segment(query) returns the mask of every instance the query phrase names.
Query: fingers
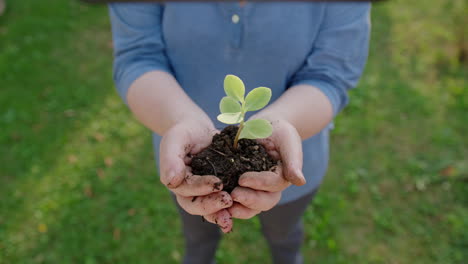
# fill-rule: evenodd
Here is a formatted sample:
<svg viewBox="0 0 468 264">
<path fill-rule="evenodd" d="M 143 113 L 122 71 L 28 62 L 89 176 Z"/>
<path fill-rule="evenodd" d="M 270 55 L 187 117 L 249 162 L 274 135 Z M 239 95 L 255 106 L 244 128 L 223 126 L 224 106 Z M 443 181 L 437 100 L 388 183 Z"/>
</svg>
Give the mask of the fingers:
<svg viewBox="0 0 468 264">
<path fill-rule="evenodd" d="M 174 193 L 178 195 L 187 197 L 200 196 L 204 196 L 212 193 L 222 191 L 223 185 L 220 179 L 214 176 L 208 175 L 204 176 L 194 175 L 188 172 L 184 180 L 178 187 L 174 188 L 170 188 Z"/>
<path fill-rule="evenodd" d="M 180 185 L 183 181 L 186 174 L 186 166 L 190 161 L 190 157 L 187 157 L 187 154 L 195 154 L 199 152 L 210 144 L 212 137 L 217 131 L 209 126 L 202 127 L 197 123 L 189 123 L 185 122 L 175 126 L 166 132 L 161 142 L 159 151 L 161 180 L 162 183 L 169 187 L 174 188 Z"/>
<path fill-rule="evenodd" d="M 281 160 L 281 157 L 278 151 L 274 150 L 268 150 L 267 152 L 273 160 L 277 161 Z"/>
<path fill-rule="evenodd" d="M 233 218 L 242 219 L 249 219 L 253 217 L 261 212 L 260 210 L 256 210 L 248 208 L 239 203 L 234 203 L 234 205 L 228 209 L 229 212 Z"/>
<path fill-rule="evenodd" d="M 206 215 L 204 217 L 205 220 L 211 223 L 218 225 L 222 231 L 222 232 L 227 233 L 231 231 L 233 226 L 232 216 L 231 215 L 228 210 L 224 209 L 222 210 L 212 214 Z"/>
<path fill-rule="evenodd" d="M 194 215 L 207 215 L 212 214 L 222 209 L 227 208 L 231 206 L 233 202 L 231 197 L 226 191 L 221 191 L 204 196 L 200 196 L 195 198 L 193 197 L 187 197 L 176 195 L 179 205 L 188 213 Z"/>
<path fill-rule="evenodd" d="M 185 133 L 181 130 L 177 129 L 170 129 L 165 135 L 162 140 L 160 146 L 159 155 L 160 163 L 160 179 L 163 184 L 169 187 L 174 188 L 180 185 L 183 181 L 186 175 L 186 171 L 185 167 L 184 158 L 192 146 L 188 143 L 188 138 Z"/>
<path fill-rule="evenodd" d="M 248 188 L 240 187 L 236 187 L 231 194 L 232 200 L 246 207 L 255 211 L 265 211 L 269 210 L 275 206 L 279 201 L 281 197 L 281 192 L 269 192 L 259 191 Z M 239 208 L 232 212 L 233 217 L 237 218 L 236 215 L 247 213 L 245 209 L 239 209 Z M 233 208 L 236 204 L 235 202 Z"/>
<path fill-rule="evenodd" d="M 258 142 L 264 146 L 267 151 L 276 151 L 276 146 L 271 137 L 267 138 L 259 139 L 257 139 Z"/>
<path fill-rule="evenodd" d="M 274 131 L 271 137 L 260 141 L 266 148 L 268 152 L 274 154 L 275 149 L 279 154 L 283 164 L 283 177 L 293 184 L 299 186 L 306 184 L 305 178 L 302 172 L 303 160 L 302 145 L 302 141 L 296 129 L 290 124 L 284 121 L 278 121 L 274 126 Z"/>
<path fill-rule="evenodd" d="M 283 190 L 287 188 L 291 183 L 285 179 L 282 175 L 282 171 L 283 169 L 281 165 L 280 165 L 273 168 L 269 171 L 255 172 L 247 172 L 242 175 L 239 179 L 239 185 L 245 187 L 251 188 L 252 189 L 270 192 L 278 192 Z"/>
<path fill-rule="evenodd" d="M 283 165 L 283 174 L 286 179 L 295 185 L 300 186 L 305 184 L 305 178 L 302 173 L 303 160 L 302 145 L 302 141 L 296 129 L 292 125 L 286 126 L 285 124 L 284 128 L 278 131 L 273 140 L 275 142 L 282 159 Z"/>
</svg>

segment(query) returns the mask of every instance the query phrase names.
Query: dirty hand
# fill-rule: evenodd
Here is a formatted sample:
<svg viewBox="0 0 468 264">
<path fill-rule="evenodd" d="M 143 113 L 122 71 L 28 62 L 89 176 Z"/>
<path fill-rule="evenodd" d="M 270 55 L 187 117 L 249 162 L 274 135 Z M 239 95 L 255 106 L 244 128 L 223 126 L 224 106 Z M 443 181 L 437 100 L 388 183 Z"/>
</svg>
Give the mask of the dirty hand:
<svg viewBox="0 0 468 264">
<path fill-rule="evenodd" d="M 306 182 L 302 172 L 303 159 L 302 148 L 302 141 L 295 127 L 285 120 L 277 120 L 273 119 L 272 123 L 273 129 L 273 133 L 269 138 L 258 140 L 266 149 L 269 154 L 275 159 L 280 160 L 279 165 L 270 171 L 256 172 L 245 172 L 239 179 L 239 186 L 234 189 L 231 194 L 234 204 L 228 209 L 232 217 L 242 219 L 249 219 L 263 211 L 271 210 L 280 200 L 282 191 L 292 184 L 299 186 L 304 185 Z"/>
<path fill-rule="evenodd" d="M 160 146 L 159 156 L 160 162 L 161 182 L 165 185 L 176 195 L 177 201 L 182 208 L 190 214 L 203 216 L 207 221 L 218 225 L 223 232 L 229 232 L 232 228 L 232 221 L 231 216 L 226 208 L 231 207 L 233 202 L 231 197 L 227 192 L 221 191 L 223 186 L 219 178 L 212 176 L 205 176 L 193 175 L 190 169 L 187 165 L 190 161 L 189 156 L 197 153 L 210 144 L 212 137 L 216 131 L 211 121 L 197 120 L 189 119 L 191 120 L 182 120 L 167 131 L 163 136 Z"/>
</svg>

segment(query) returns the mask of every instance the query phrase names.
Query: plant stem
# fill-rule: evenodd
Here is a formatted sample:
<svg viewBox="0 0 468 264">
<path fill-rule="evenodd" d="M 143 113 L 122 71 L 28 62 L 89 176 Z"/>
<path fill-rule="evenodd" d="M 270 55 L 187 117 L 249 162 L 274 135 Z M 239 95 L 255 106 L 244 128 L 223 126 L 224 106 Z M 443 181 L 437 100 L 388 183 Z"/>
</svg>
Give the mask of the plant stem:
<svg viewBox="0 0 468 264">
<path fill-rule="evenodd" d="M 238 145 L 238 142 L 241 130 L 243 129 L 244 123 L 243 118 L 242 121 L 241 121 L 237 132 L 234 140 L 234 149 L 237 149 Z"/>
</svg>

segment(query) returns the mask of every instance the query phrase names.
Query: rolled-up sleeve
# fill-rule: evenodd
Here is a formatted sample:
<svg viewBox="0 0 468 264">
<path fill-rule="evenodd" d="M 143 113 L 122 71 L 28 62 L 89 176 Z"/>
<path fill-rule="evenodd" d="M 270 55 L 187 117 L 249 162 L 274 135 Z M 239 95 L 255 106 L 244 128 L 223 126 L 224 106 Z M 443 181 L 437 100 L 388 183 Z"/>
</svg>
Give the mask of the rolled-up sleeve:
<svg viewBox="0 0 468 264">
<path fill-rule="evenodd" d="M 150 71 L 159 70 L 172 73 L 171 67 L 165 51 L 165 45 L 163 40 L 161 23 L 163 8 L 161 5 L 152 3 L 114 3 L 109 5 L 109 8 L 113 39 L 114 51 L 114 57 L 113 74 L 115 83 L 119 94 L 126 103 L 127 101 L 127 93 L 130 86 L 136 79 L 145 73 Z"/>
<path fill-rule="evenodd" d="M 348 90 L 355 87 L 362 73 L 367 60 L 370 30 L 370 3 L 331 3 L 327 5 L 326 10 L 321 28 L 314 43 L 311 51 L 304 64 L 292 77 L 290 81 L 289 86 L 301 84 L 308 84 L 318 88 L 328 97 L 333 107 L 334 115 L 338 113 L 345 107 L 348 102 Z"/>
</svg>

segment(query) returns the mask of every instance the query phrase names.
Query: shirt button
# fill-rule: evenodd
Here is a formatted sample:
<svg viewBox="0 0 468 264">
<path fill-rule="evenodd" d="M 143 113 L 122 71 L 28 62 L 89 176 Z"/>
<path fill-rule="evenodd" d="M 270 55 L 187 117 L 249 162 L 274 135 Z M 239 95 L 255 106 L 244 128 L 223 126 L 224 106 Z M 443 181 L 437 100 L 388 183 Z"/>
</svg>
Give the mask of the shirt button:
<svg viewBox="0 0 468 264">
<path fill-rule="evenodd" d="M 236 24 L 238 23 L 240 19 L 239 15 L 235 14 L 232 16 L 232 21 L 235 25 Z"/>
</svg>

